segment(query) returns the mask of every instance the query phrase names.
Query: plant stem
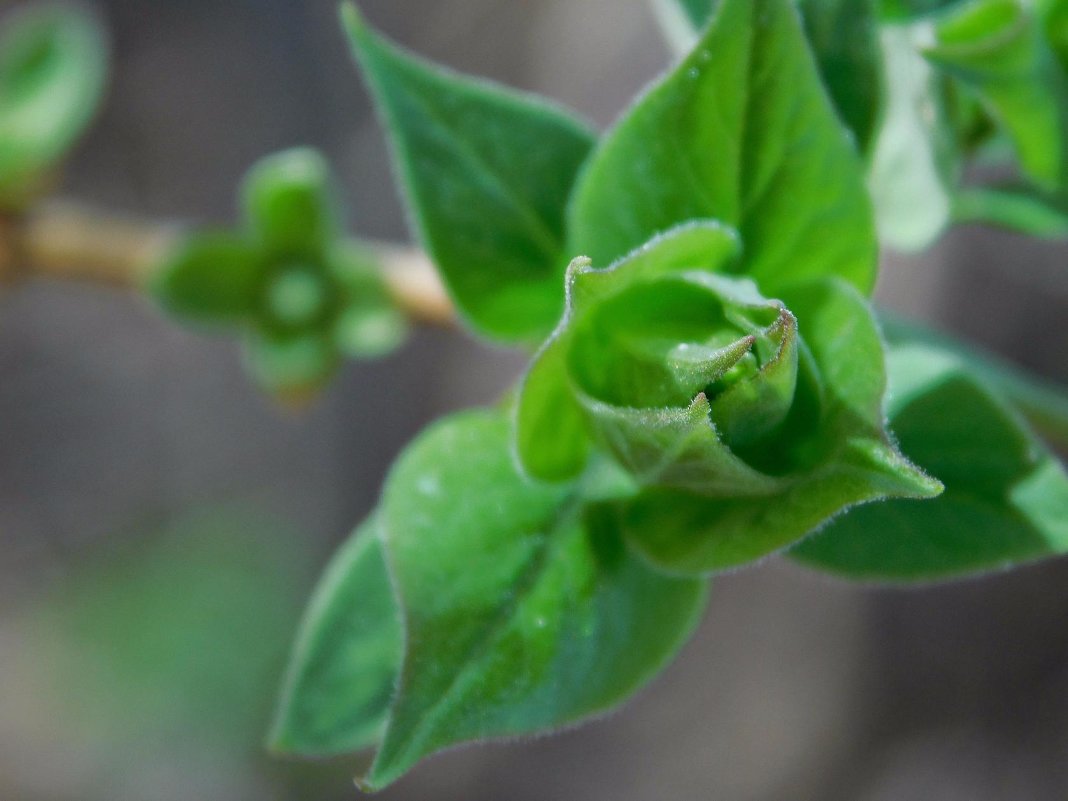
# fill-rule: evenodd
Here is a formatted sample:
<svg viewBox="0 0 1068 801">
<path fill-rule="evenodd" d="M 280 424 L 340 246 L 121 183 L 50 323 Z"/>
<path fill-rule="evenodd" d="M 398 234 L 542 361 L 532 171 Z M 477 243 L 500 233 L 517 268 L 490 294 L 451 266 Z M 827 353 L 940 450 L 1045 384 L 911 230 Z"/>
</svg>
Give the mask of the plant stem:
<svg viewBox="0 0 1068 801">
<path fill-rule="evenodd" d="M 37 278 L 88 282 L 122 288 L 139 289 L 153 268 L 176 241 L 183 227 L 175 223 L 163 223 L 115 213 L 68 201 L 43 203 L 25 214 L 0 219 L 0 282 L 15 282 Z M 419 249 L 393 244 L 360 242 L 378 254 L 386 283 L 399 305 L 413 320 L 436 325 L 449 325 L 455 322 L 455 312 L 430 260 Z"/>
</svg>

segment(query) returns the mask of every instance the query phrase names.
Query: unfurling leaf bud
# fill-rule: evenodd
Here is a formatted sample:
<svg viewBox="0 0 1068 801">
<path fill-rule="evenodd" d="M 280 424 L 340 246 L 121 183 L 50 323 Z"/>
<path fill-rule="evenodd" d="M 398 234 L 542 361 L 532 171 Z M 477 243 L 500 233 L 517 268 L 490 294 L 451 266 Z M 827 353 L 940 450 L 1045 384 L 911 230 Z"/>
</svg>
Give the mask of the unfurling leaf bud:
<svg viewBox="0 0 1068 801">
<path fill-rule="evenodd" d="M 161 262 L 153 277 L 152 291 L 168 311 L 195 320 L 244 326 L 247 364 L 258 382 L 286 403 L 311 399 L 335 371 L 342 357 L 372 358 L 388 354 L 406 339 L 407 322 L 387 291 L 372 253 L 341 236 L 329 165 L 318 152 L 299 147 L 263 158 L 248 171 L 241 194 L 246 226 L 240 233 L 191 232 Z"/>
<path fill-rule="evenodd" d="M 882 400 L 884 385 L 881 344 L 864 301 L 853 290 L 834 282 L 811 282 L 781 300 L 763 297 L 752 279 L 737 276 L 743 259 L 738 235 L 711 221 L 675 229 L 610 268 L 597 270 L 580 258 L 567 271 L 568 307 L 562 324 L 538 356 L 525 381 L 518 406 L 517 447 L 521 464 L 534 478 L 557 481 L 575 478 L 583 469 L 590 448 L 610 452 L 644 490 L 621 513 L 646 554 L 666 568 L 702 572 L 758 557 L 799 537 L 851 504 L 886 496 L 926 496 L 940 488 L 897 453 L 883 429 Z"/>
</svg>

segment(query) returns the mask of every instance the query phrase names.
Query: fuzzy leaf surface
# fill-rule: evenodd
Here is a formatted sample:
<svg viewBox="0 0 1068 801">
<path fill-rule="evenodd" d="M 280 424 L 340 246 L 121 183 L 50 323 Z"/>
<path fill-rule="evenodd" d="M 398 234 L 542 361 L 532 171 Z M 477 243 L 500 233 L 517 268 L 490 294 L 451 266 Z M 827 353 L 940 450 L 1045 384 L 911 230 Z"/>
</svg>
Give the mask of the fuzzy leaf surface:
<svg viewBox="0 0 1068 801">
<path fill-rule="evenodd" d="M 384 493 L 383 526 L 406 631 L 405 657 L 389 722 L 374 764 L 361 785 L 374 790 L 393 782 L 423 756 L 464 741 L 544 731 L 574 722 L 617 705 L 658 672 L 688 637 L 705 603 L 705 582 L 660 576 L 628 553 L 610 520 L 583 506 L 566 485 L 535 485 L 516 473 L 510 451 L 510 423 L 501 412 L 481 411 L 456 415 L 433 426 L 410 446 L 392 471 Z"/>
<path fill-rule="evenodd" d="M 881 340 L 866 303 L 849 285 L 833 282 L 822 282 L 785 293 L 782 298 L 797 317 L 801 337 L 811 354 L 822 398 L 817 410 L 799 403 L 777 440 L 773 440 L 760 455 L 760 462 L 768 466 L 769 488 L 760 493 L 713 497 L 674 488 L 654 488 L 622 507 L 621 516 L 629 541 L 654 564 L 667 571 L 682 574 L 699 574 L 724 570 L 750 562 L 801 539 L 840 511 L 853 505 L 889 497 L 933 498 L 940 492 L 940 483 L 915 468 L 897 449 L 884 428 L 882 407 L 885 385 Z M 792 462 L 803 466 L 784 471 L 774 465 Z"/>
<path fill-rule="evenodd" d="M 626 268 L 585 274 L 579 280 L 581 261 L 568 272 L 568 307 L 558 329 L 535 357 L 522 384 L 517 411 L 517 453 L 524 470 L 533 477 L 547 481 L 572 479 L 582 470 L 590 449 L 589 436 L 585 429 L 582 409 L 573 392 L 566 365 L 570 334 L 581 313 L 575 309 L 577 296 L 591 291 L 611 294 L 624 288 L 632 281 L 641 281 L 688 270 L 703 269 L 713 272 L 722 270 L 739 255 L 741 246 L 736 232 L 713 221 L 689 223 L 666 233 L 626 259 Z"/>
</svg>

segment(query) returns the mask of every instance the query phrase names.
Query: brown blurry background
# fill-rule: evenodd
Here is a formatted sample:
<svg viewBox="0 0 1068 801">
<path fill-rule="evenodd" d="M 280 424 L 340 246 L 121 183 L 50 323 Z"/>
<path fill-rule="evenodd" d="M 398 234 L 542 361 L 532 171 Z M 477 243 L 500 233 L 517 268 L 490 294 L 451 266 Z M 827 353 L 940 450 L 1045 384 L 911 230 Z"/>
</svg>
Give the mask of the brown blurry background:
<svg viewBox="0 0 1068 801">
<path fill-rule="evenodd" d="M 523 358 L 490 349 L 457 332 L 421 331 L 403 351 L 383 362 L 348 365 L 320 403 L 300 417 L 279 412 L 245 379 L 235 342 L 191 333 L 165 320 L 142 298 L 93 287 L 40 283 L 0 296 L 0 799 L 6 801 L 351 799 L 355 760 L 305 764 L 270 759 L 260 749 L 288 643 L 307 594 L 330 553 L 373 505 L 383 473 L 398 450 L 428 421 L 451 409 L 488 401 L 516 375 Z M 463 749 L 427 761 L 381 798 L 471 801 L 718 799 L 725 801 L 1068 799 L 1068 563 L 1063 560 L 977 580 L 907 591 L 844 584 L 774 560 L 719 580 L 705 625 L 676 664 L 634 702 L 607 719 L 552 738 Z M 103 114 L 72 159 L 63 193 L 104 206 L 164 218 L 223 223 L 234 219 L 234 189 L 248 164 L 271 150 L 302 143 L 322 147 L 344 178 L 353 230 L 382 239 L 406 237 L 382 138 L 338 30 L 333 0 L 112 0 L 95 4 L 114 35 L 113 83 Z M 644 0 L 363 0 L 366 16 L 392 36 L 435 60 L 557 98 L 606 126 L 631 95 L 669 63 Z M 1068 249 L 969 228 L 955 232 L 922 259 L 888 257 L 879 294 L 886 305 L 961 332 L 1051 377 L 1068 381 Z"/>
</svg>

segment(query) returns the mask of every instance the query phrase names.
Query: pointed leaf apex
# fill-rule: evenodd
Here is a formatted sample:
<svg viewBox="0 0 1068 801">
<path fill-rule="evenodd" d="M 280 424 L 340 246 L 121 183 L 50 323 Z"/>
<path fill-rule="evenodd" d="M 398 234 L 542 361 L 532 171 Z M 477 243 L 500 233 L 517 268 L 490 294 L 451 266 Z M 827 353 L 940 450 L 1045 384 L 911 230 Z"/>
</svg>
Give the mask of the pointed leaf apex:
<svg viewBox="0 0 1068 801">
<path fill-rule="evenodd" d="M 897 449 L 882 442 L 870 441 L 853 442 L 852 450 L 855 460 L 855 464 L 880 477 L 877 485 L 887 497 L 894 497 L 918 499 L 929 499 L 941 495 L 945 488 L 941 481 L 929 475 L 906 459 Z"/>
<path fill-rule="evenodd" d="M 345 30 L 355 39 L 363 38 L 369 31 L 369 27 L 361 12 L 356 4 L 350 0 L 346 0 L 339 5 L 339 14 L 341 22 Z"/>
</svg>

